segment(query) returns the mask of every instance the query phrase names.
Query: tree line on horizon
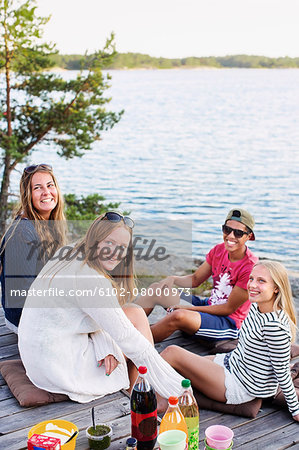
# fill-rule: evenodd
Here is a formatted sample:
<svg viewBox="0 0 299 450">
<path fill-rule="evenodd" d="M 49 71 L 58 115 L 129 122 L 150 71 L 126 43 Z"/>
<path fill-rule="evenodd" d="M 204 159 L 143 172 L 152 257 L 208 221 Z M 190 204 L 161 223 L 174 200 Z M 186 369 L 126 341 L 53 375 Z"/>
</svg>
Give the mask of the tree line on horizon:
<svg viewBox="0 0 299 450">
<path fill-rule="evenodd" d="M 160 57 L 159 58 L 144 54 L 136 53 L 117 53 L 111 63 L 107 65 L 107 69 L 133 69 L 137 68 L 150 69 L 194 68 L 206 67 L 219 68 L 299 68 L 299 58 L 282 57 L 274 58 L 264 56 L 252 55 L 229 55 L 221 57 L 209 56 L 211 57 L 190 57 L 173 59 Z M 75 54 L 65 55 L 56 53 L 51 56 L 54 66 L 68 70 L 79 70 L 84 69 L 87 63 L 87 58 L 83 55 Z"/>
</svg>

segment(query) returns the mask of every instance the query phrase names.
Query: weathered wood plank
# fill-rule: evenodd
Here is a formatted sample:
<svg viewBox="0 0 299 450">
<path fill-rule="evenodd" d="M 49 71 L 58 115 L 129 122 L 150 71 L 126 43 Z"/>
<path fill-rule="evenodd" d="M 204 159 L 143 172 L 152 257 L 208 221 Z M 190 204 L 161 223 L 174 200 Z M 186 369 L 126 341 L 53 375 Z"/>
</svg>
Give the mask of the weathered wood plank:
<svg viewBox="0 0 299 450">
<path fill-rule="evenodd" d="M 8 345 L 17 344 L 18 340 L 18 336 L 16 334 L 12 333 L 8 334 L 2 335 L 0 337 L 0 342 L 1 354 L 2 352 L 2 348 Z"/>
<path fill-rule="evenodd" d="M 258 438 L 253 444 L 257 450 L 273 450 L 274 446 L 278 450 L 283 450 L 291 447 L 294 449 L 299 447 L 299 436 L 298 423 L 293 423 L 286 426 L 281 429 L 275 431 L 271 431 L 265 436 L 264 436 L 260 443 Z M 247 450 L 249 450 L 250 446 L 247 446 Z"/>
<path fill-rule="evenodd" d="M 9 398 L 13 397 L 13 396 L 10 390 L 6 384 L 5 384 L 0 387 L 0 401 L 5 400 Z M 0 403 L 1 406 L 1 401 Z"/>
<path fill-rule="evenodd" d="M 272 438 L 275 433 L 279 437 L 285 427 L 289 426 L 289 430 L 293 429 L 297 429 L 297 438 L 299 438 L 299 432 L 298 423 L 290 424 L 290 419 L 292 420 L 288 411 L 286 410 L 279 411 L 273 411 L 269 414 L 265 415 L 261 421 L 256 419 L 246 423 L 233 431 L 235 431 L 234 442 L 234 448 L 247 449 L 245 450 L 254 449 L 263 449 L 272 444 L 272 449 L 274 444 L 276 448 L 280 448 L 285 443 L 286 434 L 284 434 L 284 440 L 279 439 L 280 443 Z"/>
<path fill-rule="evenodd" d="M 1 374 L 0 372 L 0 386 L 2 386 L 6 384 L 6 383 L 2 375 Z"/>
<path fill-rule="evenodd" d="M 37 423 L 44 420 L 56 418 L 62 418 L 70 421 L 76 424 L 80 430 L 84 430 L 83 436 L 86 428 L 91 424 L 91 408 L 94 402 L 87 404 L 75 404 L 82 409 L 78 410 L 70 409 L 67 415 L 65 407 L 58 411 L 57 406 L 71 402 L 64 402 L 52 406 L 56 406 L 56 414 L 45 413 L 45 407 L 35 408 L 30 410 L 31 416 L 27 415 L 20 429 L 20 421 L 16 420 L 21 414 L 15 414 L 6 421 L 0 423 L 0 432 L 5 434 L 0 437 L 0 448 L 19 449 L 26 447 L 26 437 L 30 428 Z M 120 395 L 111 394 L 110 401 L 101 404 L 95 408 L 96 416 L 98 421 L 107 422 L 115 421 L 113 426 L 115 437 L 118 439 L 125 435 L 116 431 L 123 428 L 118 423 L 125 413 L 130 424 L 130 415 L 126 413 L 129 399 L 122 394 Z M 9 420 L 13 422 L 14 427 L 8 425 Z M 126 435 L 131 431 L 126 428 Z M 18 431 L 9 431 L 14 429 Z M 112 395 L 114 399 L 112 401 Z"/>
<path fill-rule="evenodd" d="M 12 334 L 12 331 L 7 328 L 5 324 L 1 325 L 0 326 L 0 336 L 6 335 L 8 334 Z"/>
<path fill-rule="evenodd" d="M 24 409 L 24 407 L 21 407 L 15 397 L 12 397 L 1 401 L 0 404 L 0 418 L 14 414 L 17 412 L 22 412 Z"/>
<path fill-rule="evenodd" d="M 19 430 L 27 426 L 32 426 L 41 421 L 42 416 L 44 420 L 51 419 L 54 417 L 62 417 L 66 415 L 77 414 L 85 414 L 84 411 L 90 411 L 92 406 L 95 406 L 98 410 L 103 404 L 105 407 L 111 403 L 124 400 L 123 394 L 119 392 L 116 393 L 106 396 L 93 402 L 81 404 L 76 402 L 68 401 L 57 403 L 52 403 L 44 406 L 33 408 L 25 408 L 21 411 L 16 413 L 11 416 L 5 416 L 0 419 L 0 432 L 5 434 L 14 432 L 15 430 Z"/>
<path fill-rule="evenodd" d="M 1 347 L 0 358 L 0 360 L 2 360 L 14 357 L 18 357 L 19 355 L 18 345 L 16 344 L 11 344 L 13 345 L 8 345 L 4 347 Z"/>
</svg>

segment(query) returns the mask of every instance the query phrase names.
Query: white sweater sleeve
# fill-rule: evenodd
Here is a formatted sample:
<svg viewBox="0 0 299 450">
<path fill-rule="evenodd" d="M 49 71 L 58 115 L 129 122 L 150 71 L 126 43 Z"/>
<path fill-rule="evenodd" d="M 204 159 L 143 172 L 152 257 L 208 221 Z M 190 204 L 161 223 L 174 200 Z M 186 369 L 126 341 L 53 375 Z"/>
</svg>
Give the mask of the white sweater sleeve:
<svg viewBox="0 0 299 450">
<path fill-rule="evenodd" d="M 94 298 L 93 307 L 86 307 L 81 303 L 81 309 L 93 319 L 99 326 L 103 330 L 110 335 L 123 352 L 136 366 L 145 365 L 148 370 L 148 380 L 159 394 L 167 398 L 171 395 L 180 395 L 181 391 L 181 382 L 183 378 L 163 359 L 151 344 L 133 325 L 127 317 L 120 306 L 117 297 L 113 294 L 111 283 L 107 279 L 99 277 L 97 285 L 102 287 L 101 292 L 108 293 L 110 288 L 109 298 L 100 295 L 98 299 Z M 102 340 L 103 348 L 99 349 L 96 356 L 111 353 L 111 348 L 106 338 Z M 97 346 L 100 342 L 97 338 Z M 109 302 L 110 306 L 106 307 Z"/>
<path fill-rule="evenodd" d="M 112 338 L 106 331 L 102 329 L 96 332 L 90 334 L 90 338 L 92 339 L 96 356 L 97 362 L 103 359 L 109 354 L 113 355 L 119 363 L 126 364 L 123 354 L 120 348 Z"/>
</svg>

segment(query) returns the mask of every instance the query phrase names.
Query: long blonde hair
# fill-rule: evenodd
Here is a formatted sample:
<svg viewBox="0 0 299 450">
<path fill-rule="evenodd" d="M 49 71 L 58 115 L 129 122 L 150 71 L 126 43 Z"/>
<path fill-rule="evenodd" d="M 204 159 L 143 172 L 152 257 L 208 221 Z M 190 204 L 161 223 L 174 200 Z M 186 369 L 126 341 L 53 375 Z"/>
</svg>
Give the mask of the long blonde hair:
<svg viewBox="0 0 299 450">
<path fill-rule="evenodd" d="M 290 284 L 287 272 L 284 266 L 280 262 L 268 260 L 264 260 L 257 263 L 254 267 L 260 265 L 266 267 L 269 271 L 272 279 L 278 291 L 275 298 L 273 308 L 274 306 L 274 311 L 283 310 L 288 316 L 290 325 L 292 338 L 292 342 L 294 342 L 296 334 L 297 327 L 296 326 L 297 322 L 296 311 L 294 303 Z"/>
<path fill-rule="evenodd" d="M 77 242 L 75 246 L 64 252 L 62 247 L 60 254 L 63 255 L 55 266 L 54 276 L 64 267 L 79 256 L 82 264 L 86 264 L 110 280 L 117 293 L 118 301 L 121 306 L 128 302 L 133 301 L 134 297 L 134 290 L 136 287 L 134 275 L 134 260 L 132 239 L 133 235 L 132 228 L 129 227 L 121 220 L 115 223 L 105 219 L 105 213 L 93 221 L 83 238 Z M 97 256 L 97 247 L 99 242 L 101 242 L 117 228 L 123 227 L 130 232 L 130 239 L 126 255 L 111 272 L 107 272 L 102 265 L 100 257 Z M 120 289 L 122 293 L 120 296 Z"/>
<path fill-rule="evenodd" d="M 20 199 L 14 214 L 14 219 L 11 226 L 14 226 L 16 218 L 19 222 L 22 218 L 26 218 L 32 221 L 42 244 L 42 250 L 45 260 L 48 260 L 54 254 L 57 249 L 66 244 L 66 221 L 63 210 L 64 208 L 64 201 L 56 178 L 51 167 L 45 164 L 36 165 L 36 169 L 29 172 L 24 169 L 20 182 Z M 33 206 L 32 197 L 32 190 L 31 181 L 34 174 L 39 172 L 44 173 L 49 173 L 53 180 L 57 191 L 57 204 L 50 214 L 49 220 L 44 219 Z M 13 233 L 9 236 L 9 240 L 12 237 Z"/>
</svg>

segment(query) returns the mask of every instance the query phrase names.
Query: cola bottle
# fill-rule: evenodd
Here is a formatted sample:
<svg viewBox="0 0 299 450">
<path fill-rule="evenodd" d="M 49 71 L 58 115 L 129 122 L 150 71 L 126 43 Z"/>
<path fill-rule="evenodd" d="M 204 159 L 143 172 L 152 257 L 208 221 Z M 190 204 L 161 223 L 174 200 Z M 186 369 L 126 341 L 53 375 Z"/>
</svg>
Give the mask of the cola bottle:
<svg viewBox="0 0 299 450">
<path fill-rule="evenodd" d="M 157 437 L 157 401 L 155 391 L 146 378 L 147 368 L 144 366 L 140 366 L 138 370 L 139 374 L 132 390 L 130 403 L 131 405 L 131 435 L 137 439 L 137 450 L 150 450 L 154 449 Z"/>
</svg>

